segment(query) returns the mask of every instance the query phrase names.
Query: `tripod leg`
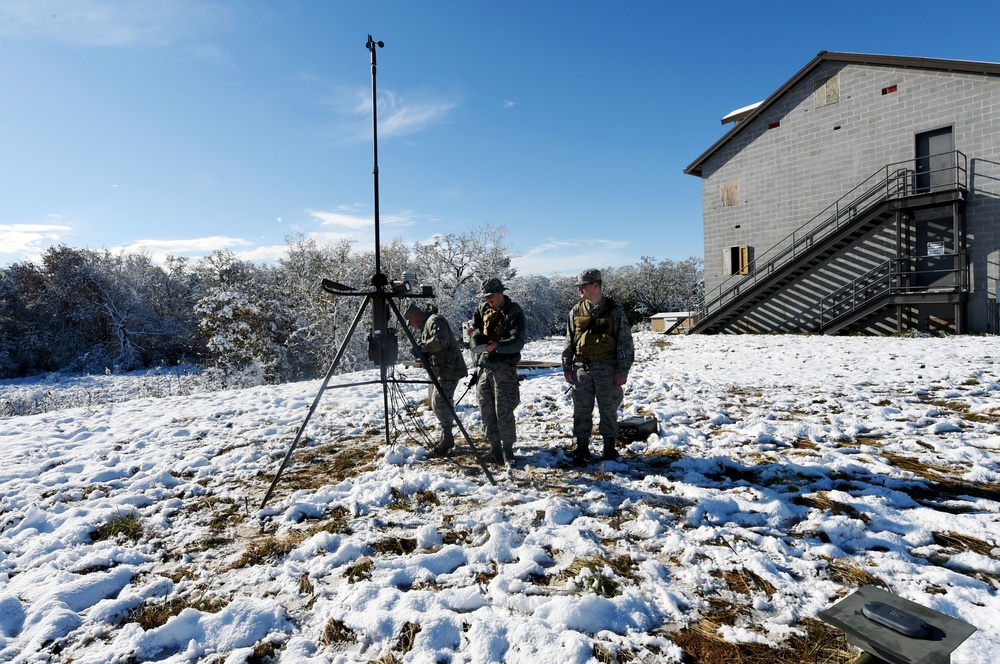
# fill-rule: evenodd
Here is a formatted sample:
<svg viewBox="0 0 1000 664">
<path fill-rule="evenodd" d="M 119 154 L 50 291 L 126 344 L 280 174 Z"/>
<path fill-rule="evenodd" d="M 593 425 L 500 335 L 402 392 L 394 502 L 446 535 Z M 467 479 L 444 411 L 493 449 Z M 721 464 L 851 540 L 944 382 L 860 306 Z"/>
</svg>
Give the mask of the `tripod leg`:
<svg viewBox="0 0 1000 664">
<path fill-rule="evenodd" d="M 420 348 L 407 323 L 393 300 L 388 300 L 395 315 L 413 348 L 419 352 L 421 362 L 438 393 L 451 410 L 456 424 L 468 443 L 481 467 L 492 485 L 496 486 L 496 482 L 483 457 L 471 438 L 458 416 L 454 406 L 446 396 L 432 368 L 428 359 Z"/>
<path fill-rule="evenodd" d="M 380 356 L 380 368 L 381 382 L 383 390 L 383 411 L 385 438 L 386 445 L 391 448 L 392 444 L 390 430 L 390 415 L 386 367 L 384 359 Z"/>
<path fill-rule="evenodd" d="M 318 405 L 319 401 L 338 365 L 354 332 L 360 321 L 370 297 L 366 296 L 339 349 L 307 413 L 281 463 L 269 488 L 262 501 L 260 509 L 264 509 L 276 486 L 282 473 L 289 461 L 304 431 L 306 426 Z"/>
</svg>

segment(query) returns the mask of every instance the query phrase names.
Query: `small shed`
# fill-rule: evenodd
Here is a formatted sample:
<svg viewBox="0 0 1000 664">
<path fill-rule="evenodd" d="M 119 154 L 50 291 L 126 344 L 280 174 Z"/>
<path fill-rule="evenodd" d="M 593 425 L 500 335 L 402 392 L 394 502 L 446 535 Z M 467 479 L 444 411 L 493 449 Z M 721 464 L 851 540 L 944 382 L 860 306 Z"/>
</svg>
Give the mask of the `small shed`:
<svg viewBox="0 0 1000 664">
<path fill-rule="evenodd" d="M 681 330 L 687 330 L 694 323 L 691 319 L 692 313 L 684 311 L 676 312 L 662 312 L 654 314 L 650 318 L 651 329 L 658 332 L 669 333 L 678 328 Z"/>
</svg>

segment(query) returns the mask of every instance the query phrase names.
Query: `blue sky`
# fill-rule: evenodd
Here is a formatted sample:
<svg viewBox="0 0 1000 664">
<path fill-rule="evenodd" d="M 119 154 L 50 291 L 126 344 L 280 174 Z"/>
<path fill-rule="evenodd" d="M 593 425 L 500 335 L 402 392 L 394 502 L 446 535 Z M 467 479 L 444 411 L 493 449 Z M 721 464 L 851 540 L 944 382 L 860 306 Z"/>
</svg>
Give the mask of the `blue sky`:
<svg viewBox="0 0 1000 664">
<path fill-rule="evenodd" d="M 299 232 L 322 239 L 353 238 L 366 250 L 374 243 L 369 33 L 386 46 L 378 51 L 380 231 L 384 242 L 400 236 L 410 243 L 489 224 L 505 227 L 521 273 L 574 273 L 588 266 L 628 265 L 643 256 L 679 260 L 703 254 L 700 181 L 682 170 L 724 133 L 723 115 L 767 97 L 822 50 L 1000 61 L 1000 4 L 978 0 L 961 3 L 961 14 L 939 2 L 663 2 L 427 1 L 0 0 L 0 265 L 37 257 L 50 244 L 198 257 L 222 248 L 256 260 L 273 260 L 283 250 L 285 234 Z"/>
</svg>

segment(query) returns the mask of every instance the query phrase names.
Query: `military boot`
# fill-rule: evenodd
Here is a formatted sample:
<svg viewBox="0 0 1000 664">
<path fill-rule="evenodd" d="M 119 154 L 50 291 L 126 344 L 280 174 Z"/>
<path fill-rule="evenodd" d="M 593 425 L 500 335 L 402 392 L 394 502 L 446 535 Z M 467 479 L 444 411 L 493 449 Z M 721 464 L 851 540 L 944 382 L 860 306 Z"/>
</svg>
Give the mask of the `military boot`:
<svg viewBox="0 0 1000 664">
<path fill-rule="evenodd" d="M 446 457 L 454 447 L 453 429 L 449 427 L 442 430 L 442 438 L 432 451 L 430 455 L 437 457 Z"/>
<path fill-rule="evenodd" d="M 513 447 L 513 442 L 504 441 L 502 445 L 503 451 L 503 463 L 508 467 L 516 467 L 515 459 Z"/>
<path fill-rule="evenodd" d="M 486 461 L 498 465 L 503 465 L 503 448 L 500 443 L 491 441 L 491 450 L 489 454 L 486 458 Z"/>
<path fill-rule="evenodd" d="M 588 437 L 580 437 L 577 440 L 573 456 L 573 464 L 576 466 L 583 466 L 588 464 L 590 460 L 589 442 L 590 442 Z"/>
<path fill-rule="evenodd" d="M 603 439 L 604 446 L 603 457 L 604 460 L 614 460 L 618 458 L 618 453 L 616 447 L 616 438 L 613 436 L 604 436 Z"/>
</svg>

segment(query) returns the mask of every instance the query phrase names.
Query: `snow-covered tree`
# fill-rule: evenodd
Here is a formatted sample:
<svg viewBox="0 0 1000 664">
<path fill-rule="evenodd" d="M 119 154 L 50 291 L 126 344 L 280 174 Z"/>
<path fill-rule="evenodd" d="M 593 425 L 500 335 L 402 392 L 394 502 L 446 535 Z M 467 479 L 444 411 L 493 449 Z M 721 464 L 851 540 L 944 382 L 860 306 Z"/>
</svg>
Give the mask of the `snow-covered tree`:
<svg viewBox="0 0 1000 664">
<path fill-rule="evenodd" d="M 169 276 L 144 253 L 90 252 L 88 258 L 96 296 L 104 324 L 104 331 L 93 352 L 102 357 L 110 367 L 122 370 L 129 370 L 171 359 L 168 349 L 173 346 L 171 339 L 191 336 L 185 325 L 190 316 L 184 315 L 180 319 L 166 314 L 156 304 L 174 289 Z"/>
<path fill-rule="evenodd" d="M 699 257 L 692 257 L 682 261 L 667 259 L 659 261 L 652 257 L 643 256 L 638 264 L 619 268 L 608 268 L 605 281 L 610 283 L 614 294 L 632 318 L 647 317 L 657 312 L 690 310 L 702 300 L 703 286 L 703 260 Z"/>
<path fill-rule="evenodd" d="M 506 239 L 507 230 L 504 226 L 496 227 L 488 225 L 482 228 L 471 229 L 459 235 L 453 234 L 437 235 L 431 242 L 414 244 L 413 251 L 418 279 L 421 283 L 428 283 L 434 285 L 439 309 L 452 323 L 469 319 L 477 304 L 476 294 L 481 281 L 488 278 L 497 277 L 506 282 L 513 278 L 517 271 L 511 266 L 512 258 Z"/>
<path fill-rule="evenodd" d="M 44 343 L 41 325 L 44 315 L 38 311 L 45 285 L 44 276 L 39 268 L 31 262 L 14 263 L 0 272 L 0 378 L 18 377 L 57 367 L 43 365 Z"/>
<path fill-rule="evenodd" d="M 275 285 L 278 272 L 271 268 L 258 267 L 250 263 L 241 261 L 228 252 L 217 252 L 202 260 L 199 268 L 206 277 L 215 281 L 194 306 L 199 319 L 199 329 L 209 353 L 210 364 L 228 377 L 246 377 L 264 382 L 279 382 L 288 379 L 288 359 L 286 343 L 292 328 L 293 315 L 285 300 L 281 298 Z"/>
<path fill-rule="evenodd" d="M 193 324 L 192 301 L 174 302 L 175 279 L 143 254 L 113 253 L 57 246 L 46 251 L 39 266 L 29 263 L 16 264 L 0 273 L 0 375 L 15 375 L 60 370 L 103 371 L 107 369 L 131 369 L 176 359 L 192 354 Z"/>
<path fill-rule="evenodd" d="M 363 291 L 371 277 L 364 274 L 364 259 L 351 253 L 355 242 L 347 240 L 323 244 L 301 235 L 286 236 L 286 255 L 279 260 L 278 291 L 289 307 L 291 315 L 291 329 L 287 341 L 288 360 L 292 377 L 299 379 L 322 375 L 332 361 L 361 303 L 361 298 L 339 296 L 326 292 L 321 286 L 323 278 Z M 362 351 L 361 344 L 353 344 L 342 366 L 355 366 Z"/>
<path fill-rule="evenodd" d="M 504 284 L 509 288 L 509 296 L 516 301 L 524 309 L 527 325 L 527 333 L 530 338 L 564 334 L 569 311 L 579 298 L 574 284 L 576 278 L 565 276 L 517 275 Z"/>
</svg>

